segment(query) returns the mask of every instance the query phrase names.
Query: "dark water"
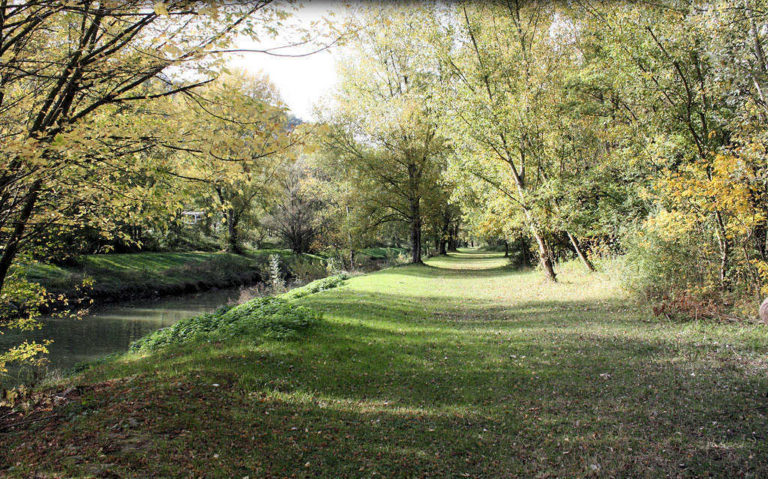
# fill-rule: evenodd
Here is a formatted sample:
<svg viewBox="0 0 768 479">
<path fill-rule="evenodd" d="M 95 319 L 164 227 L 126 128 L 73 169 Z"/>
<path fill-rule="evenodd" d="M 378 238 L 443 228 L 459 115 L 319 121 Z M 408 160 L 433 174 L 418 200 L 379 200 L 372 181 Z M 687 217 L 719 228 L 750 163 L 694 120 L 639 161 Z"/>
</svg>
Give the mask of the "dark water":
<svg viewBox="0 0 768 479">
<path fill-rule="evenodd" d="M 81 362 L 96 359 L 111 353 L 125 351 L 131 342 L 157 329 L 171 325 L 182 319 L 214 310 L 220 306 L 236 301 L 240 295 L 240 289 L 225 289 L 168 298 L 148 299 L 94 307 L 86 317 L 80 320 L 64 319 L 44 319 L 42 329 L 29 332 L 0 335 L 0 351 L 25 340 L 40 342 L 49 338 L 54 341 L 49 347 L 48 364 L 45 371 L 37 371 L 37 374 L 66 370 Z M 7 387 L 29 381 L 33 372 L 27 369 L 11 369 L 8 376 L 0 376 L 0 386 Z"/>
</svg>

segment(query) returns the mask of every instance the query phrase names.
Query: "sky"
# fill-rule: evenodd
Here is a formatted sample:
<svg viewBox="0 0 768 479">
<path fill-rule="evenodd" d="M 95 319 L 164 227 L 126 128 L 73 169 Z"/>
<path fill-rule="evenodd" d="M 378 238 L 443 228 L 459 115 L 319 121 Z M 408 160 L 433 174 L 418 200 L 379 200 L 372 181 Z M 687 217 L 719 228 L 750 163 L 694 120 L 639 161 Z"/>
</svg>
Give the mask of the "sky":
<svg viewBox="0 0 768 479">
<path fill-rule="evenodd" d="M 260 53 L 249 53 L 238 55 L 233 55 L 229 62 L 230 66 L 244 69 L 255 74 L 266 73 L 278 89 L 282 98 L 294 115 L 306 121 L 316 120 L 312 113 L 313 107 L 321 98 L 331 92 L 337 80 L 336 61 L 341 55 L 341 47 L 332 47 L 326 50 L 300 57 L 281 57 Z M 305 26 L 330 14 L 337 19 L 344 15 L 344 7 L 336 3 L 314 1 L 301 4 L 299 9 L 292 16 L 289 22 Z M 241 39 L 237 41 L 237 48 L 268 48 L 291 44 L 289 27 L 275 38 L 258 44 L 249 39 Z M 315 48 L 298 47 L 280 51 L 281 53 L 302 54 L 314 51 Z"/>
</svg>

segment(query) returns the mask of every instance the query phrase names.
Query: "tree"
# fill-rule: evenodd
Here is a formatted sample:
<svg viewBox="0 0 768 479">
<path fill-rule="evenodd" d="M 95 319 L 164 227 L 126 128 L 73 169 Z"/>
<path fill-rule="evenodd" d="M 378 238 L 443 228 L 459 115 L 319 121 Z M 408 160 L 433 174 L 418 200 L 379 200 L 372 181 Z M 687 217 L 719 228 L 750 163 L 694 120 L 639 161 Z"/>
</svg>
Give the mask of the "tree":
<svg viewBox="0 0 768 479">
<path fill-rule="evenodd" d="M 307 165 L 301 160 L 287 167 L 287 171 L 281 182 L 280 198 L 272 209 L 271 213 L 265 222 L 267 226 L 275 230 L 280 237 L 286 242 L 293 252 L 300 254 L 312 251 L 315 241 L 323 229 L 322 218 L 320 214 L 323 204 L 319 198 L 307 191 L 306 184 L 308 177 Z"/>
<path fill-rule="evenodd" d="M 253 35 L 264 22 L 276 22 L 285 15 L 279 9 L 267 8 L 271 0 L 250 0 L 225 5 L 213 0 L 199 0 L 95 2 L 91 0 L 28 0 L 0 3 L 0 136 L 3 145 L 0 161 L 0 327 L 26 327 L 34 323 L 33 316 L 16 316 L 8 311 L 33 311 L 46 292 L 38 288 L 33 296 L 17 270 L 17 257 L 50 241 L 55 233 L 85 226 L 109 239 L 114 233 L 124 234 L 117 225 L 128 224 L 157 184 L 157 173 L 166 169 L 152 161 L 151 150 L 165 139 L 156 136 L 161 120 L 153 115 L 136 115 L 136 106 L 190 91 L 214 78 L 222 56 L 235 34 Z M 19 359 L 44 350 L 44 345 L 26 344 L 0 355 L 0 365 L 9 359 Z"/>
<path fill-rule="evenodd" d="M 174 144 L 166 145 L 178 151 L 179 160 L 175 175 L 190 182 L 190 194 L 200 203 L 214 204 L 226 226 L 226 243 L 228 251 L 242 253 L 243 230 L 249 225 L 255 226 L 260 216 L 266 214 L 280 192 L 278 182 L 285 169 L 285 163 L 290 162 L 302 135 L 290 121 L 274 87 L 266 78 L 252 77 L 241 71 L 234 71 L 207 85 L 190 97 L 183 98 L 183 104 L 175 106 L 179 112 L 175 116 L 181 120 Z"/>
<path fill-rule="evenodd" d="M 256 25 L 266 17 L 253 15 L 267 10 L 268 0 L 241 2 L 235 6 L 223 7 L 212 1 L 175 1 L 151 3 L 145 0 L 106 2 L 51 0 L 29 1 L 0 4 L 0 134 L 3 138 L 2 171 L 0 175 L 0 290 L 17 253 L 29 239 L 44 232 L 48 224 L 80 213 L 85 204 L 96 202 L 105 196 L 89 197 L 94 190 L 102 190 L 106 174 L 95 170 L 117 157 L 128 158 L 149 147 L 149 142 L 125 137 L 136 129 L 121 130 L 112 122 L 110 113 L 118 115 L 126 104 L 185 92 L 207 81 L 212 72 L 215 52 L 225 49 L 233 32 L 252 33 Z M 172 66 L 175 77 L 197 78 L 183 83 L 172 80 L 168 73 Z"/>
<path fill-rule="evenodd" d="M 355 177 L 362 201 L 379 224 L 391 221 L 405 222 L 409 228 L 412 263 L 422 263 L 423 200 L 438 184 L 440 173 L 437 161 L 446 155 L 446 143 L 437 133 L 438 114 L 431 99 L 433 82 L 439 81 L 439 70 L 425 43 L 420 41 L 417 33 L 425 16 L 416 11 L 405 12 L 394 7 L 384 7 L 378 11 L 368 11 L 364 23 L 355 26 L 358 30 L 355 40 L 356 54 L 342 70 L 342 87 L 336 98 L 338 109 L 327 122 L 325 147 L 344 161 Z M 386 37 L 378 33 L 379 28 L 387 28 L 390 33 Z"/>
<path fill-rule="evenodd" d="M 454 141 L 467 144 L 462 149 L 464 166 L 471 168 L 476 178 L 487 182 L 519 207 L 538 246 L 540 264 L 550 281 L 556 279 L 549 249 L 544 236 L 552 205 L 536 198 L 536 193 L 552 163 L 545 149 L 543 136 L 552 111 L 548 93 L 560 81 L 559 68 L 564 56 L 550 36 L 550 30 L 556 19 L 556 9 L 548 2 L 493 2 L 478 4 L 465 2 L 456 6 L 450 19 L 432 32 L 430 37 L 446 70 L 451 72 L 453 80 L 443 97 L 453 120 L 447 123 Z"/>
</svg>

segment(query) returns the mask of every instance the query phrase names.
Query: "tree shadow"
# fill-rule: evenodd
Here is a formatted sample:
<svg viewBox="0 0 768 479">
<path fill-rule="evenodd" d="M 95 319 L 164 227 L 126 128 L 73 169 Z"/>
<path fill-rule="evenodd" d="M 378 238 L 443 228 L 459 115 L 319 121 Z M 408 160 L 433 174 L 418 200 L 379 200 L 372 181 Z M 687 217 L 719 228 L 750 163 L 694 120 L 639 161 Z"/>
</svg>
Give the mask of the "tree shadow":
<svg viewBox="0 0 768 479">
<path fill-rule="evenodd" d="M 724 356 L 674 335 L 628 335 L 622 332 L 634 319 L 620 321 L 611 317 L 617 304 L 596 305 L 587 301 L 532 301 L 521 304 L 509 317 L 487 321 L 427 317 L 435 305 L 428 301 L 423 316 L 414 319 L 407 304 L 422 298 L 379 294 L 365 296 L 353 306 L 333 295 L 316 295 L 310 305 L 334 315 L 305 342 L 264 344 L 258 348 L 232 352 L 213 345 L 197 359 L 171 351 L 173 372 L 240 391 L 241 398 L 260 391 L 265 397 L 235 414 L 229 406 L 210 417 L 210 407 L 189 412 L 190 416 L 207 414 L 205 428 L 231 428 L 235 437 L 254 431 L 273 431 L 259 436 L 259 456 L 271 472 L 302 474 L 306 461 L 313 465 L 310 476 L 358 477 L 360 468 L 376 467 L 385 477 L 446 476 L 500 477 L 513 471 L 519 476 L 534 476 L 544 470 L 555 476 L 592 475 L 591 464 L 598 464 L 602 473 L 627 477 L 666 475 L 696 477 L 709 473 L 729 477 L 766 472 L 768 409 L 763 395 L 768 385 L 764 374 L 748 374 L 736 359 L 749 348 L 729 349 Z M 475 302 L 490 318 L 502 313 L 502 307 L 491 302 Z M 179 414 L 159 404 L 146 409 L 146 414 Z M 453 306 L 445 314 L 463 315 L 462 307 Z M 246 445 L 238 443 L 233 450 L 245 453 Z M 233 356 L 242 363 L 242 369 L 233 368 Z M 589 319 L 597 311 L 604 317 Z M 154 366 L 147 360 L 148 375 Z"/>
<path fill-rule="evenodd" d="M 702 342 L 701 335 L 686 335 L 684 327 L 633 329 L 642 313 L 633 312 L 620 300 L 528 300 L 511 306 L 488 300 L 448 302 L 441 298 L 341 290 L 307 297 L 302 303 L 326 313 L 327 320 L 303 341 L 224 345 L 192 345 L 140 360 L 134 369 L 152 378 L 161 373 L 195 382 L 174 399 L 147 387 L 139 409 L 126 412 L 147 420 L 146 436 L 160 448 L 175 444 L 168 431 L 186 430 L 205 440 L 178 443 L 180 448 L 210 462 L 210 451 L 222 451 L 217 465 L 224 476 L 260 472 L 260 476 L 353 477 L 376 470 L 382 477 L 455 477 L 464 474 L 472 477 L 535 476 L 542 472 L 564 477 L 594 474 L 629 477 L 675 476 L 679 477 L 763 475 L 768 469 L 768 407 L 764 396 L 768 386 L 764 363 L 754 356 L 766 352 L 766 344 L 721 346 Z M 178 460 L 192 468 L 200 466 L 188 454 Z M 142 385 L 132 385 L 132 393 L 142 394 Z"/>
<path fill-rule="evenodd" d="M 400 275 L 412 277 L 427 278 L 454 277 L 460 277 L 466 279 L 486 278 L 502 276 L 510 276 L 516 273 L 522 274 L 527 271 L 515 267 L 511 265 L 480 269 L 445 268 L 429 264 L 421 265 L 408 265 L 400 267 L 383 270 L 372 274 L 395 275 Z"/>
</svg>

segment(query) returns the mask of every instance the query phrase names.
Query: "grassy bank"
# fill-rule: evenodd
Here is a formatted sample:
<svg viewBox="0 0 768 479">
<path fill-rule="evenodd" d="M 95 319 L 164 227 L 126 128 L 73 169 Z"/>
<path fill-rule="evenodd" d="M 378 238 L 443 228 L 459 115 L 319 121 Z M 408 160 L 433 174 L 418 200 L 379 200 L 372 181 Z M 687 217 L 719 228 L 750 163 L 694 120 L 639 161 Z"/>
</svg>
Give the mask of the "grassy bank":
<svg viewBox="0 0 768 479">
<path fill-rule="evenodd" d="M 224 287 L 257 282 L 265 270 L 267 258 L 270 254 L 290 255 L 289 250 L 258 250 L 245 255 L 238 255 L 221 252 L 194 252 L 113 254 L 83 255 L 77 263 L 70 266 L 60 266 L 40 263 L 31 265 L 28 269 L 27 278 L 44 286 L 48 291 L 56 293 L 74 294 L 74 288 L 89 276 L 93 281 L 93 296 L 99 299 L 114 300 L 198 291 L 218 287 Z"/>
<path fill-rule="evenodd" d="M 559 285 L 545 283 L 538 272 L 513 272 L 498 254 L 464 254 L 431 259 L 426 266 L 398 267 L 351 279 L 339 287 L 291 301 L 323 314 L 323 320 L 305 336 L 292 340 L 246 337 L 168 347 L 152 353 L 135 353 L 97 366 L 39 396 L 37 406 L 24 416 L 9 415 L 0 426 L 0 471 L 11 477 L 109 476 L 120 477 L 585 477 L 764 477 L 768 472 L 768 356 L 768 335 L 761 325 L 660 322 L 631 304 L 607 275 L 583 275 L 575 265 L 562 269 Z"/>
</svg>

